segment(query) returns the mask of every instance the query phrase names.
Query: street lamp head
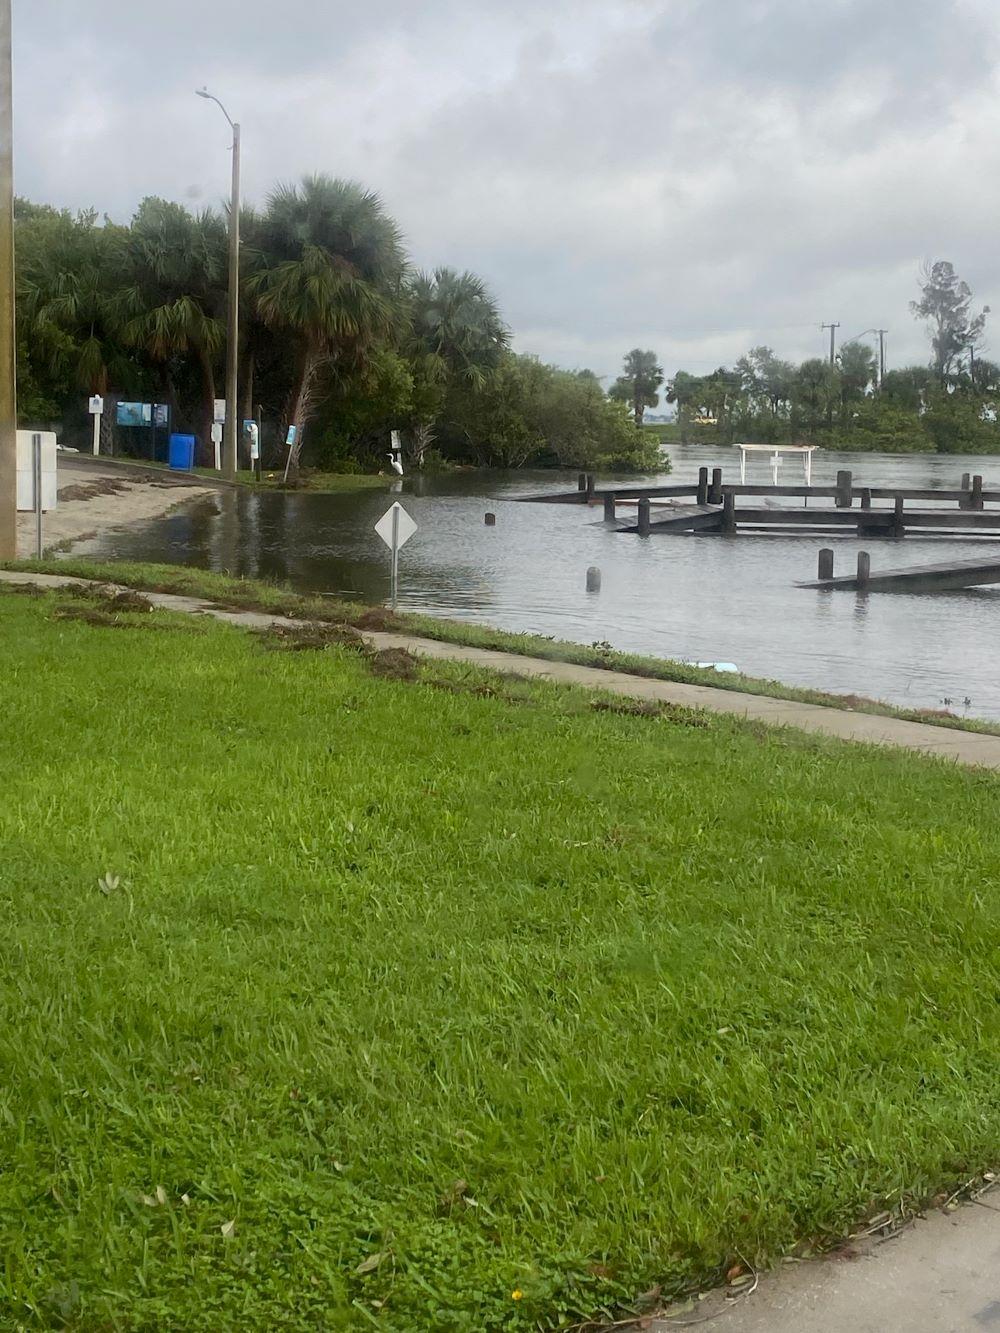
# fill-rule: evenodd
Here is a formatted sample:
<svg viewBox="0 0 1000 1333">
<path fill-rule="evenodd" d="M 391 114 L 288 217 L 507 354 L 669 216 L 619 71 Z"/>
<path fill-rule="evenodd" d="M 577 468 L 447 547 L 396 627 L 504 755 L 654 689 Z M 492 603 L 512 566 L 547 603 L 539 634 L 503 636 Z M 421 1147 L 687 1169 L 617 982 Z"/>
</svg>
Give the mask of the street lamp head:
<svg viewBox="0 0 1000 1333">
<path fill-rule="evenodd" d="M 195 90 L 197 95 L 202 98 L 206 99 L 211 100 L 212 95 L 208 92 L 207 88 L 204 88 Z"/>
</svg>

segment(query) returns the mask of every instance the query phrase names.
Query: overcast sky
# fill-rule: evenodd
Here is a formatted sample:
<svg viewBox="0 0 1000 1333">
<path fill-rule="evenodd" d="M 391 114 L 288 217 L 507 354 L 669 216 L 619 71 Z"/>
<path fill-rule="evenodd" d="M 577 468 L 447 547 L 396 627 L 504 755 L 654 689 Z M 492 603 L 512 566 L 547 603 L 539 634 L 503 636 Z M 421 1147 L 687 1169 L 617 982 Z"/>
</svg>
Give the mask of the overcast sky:
<svg viewBox="0 0 1000 1333">
<path fill-rule="evenodd" d="M 978 298 L 997 309 L 991 352 L 1000 352 L 1000 8 L 998 0 L 478 0 L 179 0 L 153 5 L 136 0 L 15 0 L 15 171 L 18 194 L 72 208 L 93 206 L 125 221 L 141 197 L 154 193 L 199 206 L 220 203 L 228 192 L 228 128 L 217 108 L 192 94 L 206 83 L 243 124 L 245 196 L 261 203 L 274 183 L 314 171 L 355 178 L 379 192 L 402 227 L 416 263 L 474 269 L 493 286 L 521 351 L 613 376 L 625 350 L 636 345 L 656 349 L 668 374 L 681 367 L 701 374 L 763 342 L 795 360 L 828 346 L 818 324 L 836 319 L 842 338 L 885 326 L 890 365 L 928 358 L 926 338 L 908 311 L 922 261 L 949 258 Z"/>
</svg>

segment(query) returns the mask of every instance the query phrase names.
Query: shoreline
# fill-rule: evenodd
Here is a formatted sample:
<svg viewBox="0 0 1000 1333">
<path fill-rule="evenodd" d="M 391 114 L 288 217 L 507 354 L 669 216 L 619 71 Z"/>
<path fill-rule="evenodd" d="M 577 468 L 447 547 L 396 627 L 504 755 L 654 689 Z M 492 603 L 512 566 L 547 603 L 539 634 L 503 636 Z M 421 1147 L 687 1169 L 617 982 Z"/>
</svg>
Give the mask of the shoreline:
<svg viewBox="0 0 1000 1333">
<path fill-rule="evenodd" d="M 187 501 L 204 499 L 214 493 L 214 488 L 171 480 L 132 479 L 122 476 L 121 472 L 88 468 L 86 474 L 73 474 L 66 482 L 60 477 L 57 509 L 43 514 L 42 533 L 45 554 L 56 550 L 81 552 L 86 549 L 84 543 L 108 532 L 163 516 Z M 32 558 L 34 551 L 36 518 L 33 512 L 19 512 L 17 518 L 18 558 Z"/>
</svg>

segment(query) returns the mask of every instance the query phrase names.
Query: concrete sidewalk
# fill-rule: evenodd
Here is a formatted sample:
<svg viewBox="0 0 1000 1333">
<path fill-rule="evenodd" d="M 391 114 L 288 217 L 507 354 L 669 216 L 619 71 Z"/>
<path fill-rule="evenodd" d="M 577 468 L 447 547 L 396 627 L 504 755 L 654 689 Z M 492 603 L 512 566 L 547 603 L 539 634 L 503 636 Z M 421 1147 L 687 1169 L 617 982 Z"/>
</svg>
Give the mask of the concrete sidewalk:
<svg viewBox="0 0 1000 1333">
<path fill-rule="evenodd" d="M 377 648 L 403 648 L 423 657 L 462 662 L 501 673 L 598 689 L 636 699 L 668 702 L 862 743 L 898 747 L 951 760 L 962 765 L 1000 769 L 1000 737 L 699 685 L 644 678 L 619 672 L 446 643 L 408 635 L 368 632 L 364 637 Z M 154 605 L 184 613 L 207 615 L 222 621 L 251 628 L 298 624 L 294 619 L 249 611 L 225 610 L 198 598 L 161 593 L 143 592 Z M 54 588 L 87 581 L 67 576 L 0 571 L 0 581 Z"/>
<path fill-rule="evenodd" d="M 649 1333 L 662 1333 L 699 1324 L 709 1333 L 981 1333 L 985 1330 L 1000 1330 L 1000 1209 L 992 1193 L 977 1203 L 965 1204 L 953 1213 L 934 1212 L 888 1240 L 848 1245 L 829 1257 L 785 1265 L 763 1277 L 753 1294 L 731 1300 L 714 1292 L 689 1313 L 653 1321 Z"/>
</svg>

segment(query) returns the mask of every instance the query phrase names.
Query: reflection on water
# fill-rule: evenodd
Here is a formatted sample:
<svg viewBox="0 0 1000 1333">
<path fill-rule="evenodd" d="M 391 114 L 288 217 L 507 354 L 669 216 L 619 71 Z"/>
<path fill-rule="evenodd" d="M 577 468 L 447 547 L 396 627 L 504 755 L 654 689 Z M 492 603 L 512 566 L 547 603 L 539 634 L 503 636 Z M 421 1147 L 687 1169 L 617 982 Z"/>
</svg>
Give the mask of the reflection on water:
<svg viewBox="0 0 1000 1333">
<path fill-rule="evenodd" d="M 1000 685 L 994 667 L 1000 592 L 985 590 L 932 595 L 857 596 L 797 589 L 794 582 L 814 576 L 819 545 L 834 545 L 838 572 L 852 571 L 860 545 L 871 550 L 873 568 L 972 558 L 976 548 L 960 541 L 907 538 L 898 543 L 822 537 L 655 537 L 645 540 L 604 529 L 598 509 L 512 504 L 513 497 L 541 490 L 575 488 L 575 475 L 462 473 L 441 477 L 406 477 L 392 486 L 420 527 L 400 556 L 400 607 L 588 642 L 606 640 L 621 648 L 682 659 L 733 661 L 748 673 L 831 690 L 876 696 L 914 707 L 941 707 L 943 698 L 970 699 L 970 713 L 1000 718 Z M 393 498 L 387 489 L 342 495 L 220 493 L 207 501 L 136 529 L 108 534 L 88 546 L 87 551 L 123 558 L 194 564 L 376 602 L 388 597 L 389 556 L 372 527 Z M 814 482 L 829 483 L 839 468 L 852 468 L 857 483 L 954 488 L 963 472 L 982 472 L 987 486 L 1000 485 L 1000 460 L 947 457 L 825 454 L 815 458 Z M 673 450 L 674 480 L 694 479 L 699 466 L 724 466 L 724 480 L 738 480 L 738 461 L 727 449 L 692 446 Z M 587 566 L 602 568 L 602 590 L 586 593 Z M 748 480 L 770 480 L 764 461 L 752 466 Z M 484 526 L 487 509 L 497 514 L 496 527 Z M 797 468 L 786 466 L 787 481 L 798 482 Z"/>
</svg>

